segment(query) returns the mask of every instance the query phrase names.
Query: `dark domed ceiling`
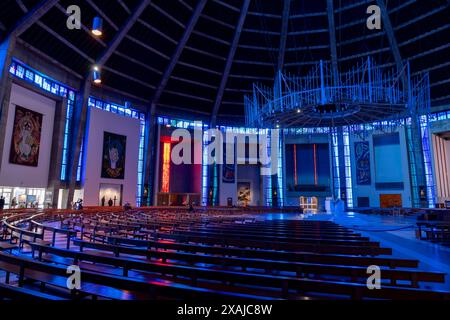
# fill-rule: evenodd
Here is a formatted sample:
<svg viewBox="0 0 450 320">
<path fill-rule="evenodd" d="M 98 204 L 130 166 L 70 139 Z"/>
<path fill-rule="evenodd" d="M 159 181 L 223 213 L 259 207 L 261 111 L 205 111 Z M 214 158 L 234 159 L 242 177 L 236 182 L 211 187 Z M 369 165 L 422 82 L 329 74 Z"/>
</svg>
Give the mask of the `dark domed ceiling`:
<svg viewBox="0 0 450 320">
<path fill-rule="evenodd" d="M 382 24 L 382 30 L 370 30 L 366 27 L 367 7 L 381 1 L 386 5 L 395 41 L 402 60 L 410 60 L 412 73 L 426 71 L 430 72 L 432 104 L 434 108 L 448 104 L 450 100 L 450 0 L 333 0 L 205 0 L 151 0 L 134 23 L 128 23 L 135 10 L 143 3 L 139 0 L 61 0 L 20 36 L 19 40 L 66 66 L 81 78 L 85 77 L 93 63 L 97 61 L 127 24 L 131 26 L 102 68 L 102 86 L 127 94 L 149 106 L 155 100 L 157 111 L 187 109 L 190 114 L 200 113 L 209 116 L 216 111 L 220 117 L 242 118 L 244 113 L 243 95 L 250 93 L 254 82 L 271 85 L 280 59 L 286 72 L 303 75 L 318 61 L 331 59 L 331 51 L 327 2 L 333 3 L 337 59 L 340 70 L 346 70 L 371 54 L 380 65 L 395 67 L 395 60 L 386 25 Z M 36 0 L 2 0 L 0 7 L 0 35 L 2 39 L 18 20 L 41 2 Z M 66 29 L 66 8 L 73 3 L 81 7 L 83 28 L 79 30 Z M 104 25 L 104 35 L 97 40 L 89 31 L 94 16 L 102 16 Z M 282 40 L 283 30 L 287 30 L 284 54 Z M 183 46 L 179 45 L 185 36 L 187 40 Z"/>
</svg>

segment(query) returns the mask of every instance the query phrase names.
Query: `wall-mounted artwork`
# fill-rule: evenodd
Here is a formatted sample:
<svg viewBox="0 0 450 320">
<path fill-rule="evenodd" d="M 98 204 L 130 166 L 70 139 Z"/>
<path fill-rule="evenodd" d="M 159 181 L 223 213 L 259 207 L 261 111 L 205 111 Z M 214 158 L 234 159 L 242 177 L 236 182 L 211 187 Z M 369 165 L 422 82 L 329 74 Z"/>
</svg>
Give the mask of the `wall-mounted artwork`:
<svg viewBox="0 0 450 320">
<path fill-rule="evenodd" d="M 224 147 L 223 154 L 224 164 L 223 162 L 222 169 L 222 182 L 225 183 L 235 183 L 235 161 L 232 163 L 227 163 L 227 151 L 226 147 Z"/>
<path fill-rule="evenodd" d="M 15 111 L 15 116 L 14 120 L 10 153 L 9 162 L 13 164 L 36 167 L 38 166 L 38 164 L 43 115 L 42 114 L 25 108 L 20 106 L 16 106 Z"/>
<path fill-rule="evenodd" d="M 286 144 L 285 148 L 286 164 L 286 185 L 289 192 L 323 192 L 329 189 L 331 174 L 329 162 L 330 156 L 328 143 L 299 143 L 297 144 Z"/>
<path fill-rule="evenodd" d="M 250 182 L 238 182 L 237 185 L 237 196 L 238 204 L 242 206 L 247 206 L 251 201 L 251 193 Z"/>
<path fill-rule="evenodd" d="M 355 142 L 355 151 L 356 173 L 356 183 L 359 185 L 371 185 L 370 162 L 370 149 L 369 144 L 366 140 L 362 142 Z"/>
<path fill-rule="evenodd" d="M 233 164 L 223 164 L 223 183 L 234 183 L 235 181 L 235 165 Z"/>
<path fill-rule="evenodd" d="M 99 193 L 99 205 L 102 206 L 120 206 L 122 205 L 122 201 L 123 185 L 121 184 L 108 184 L 102 183 L 100 184 Z"/>
<path fill-rule="evenodd" d="M 102 162 L 101 178 L 118 179 L 124 179 L 125 173 L 126 140 L 126 136 L 116 134 L 107 132 L 104 132 Z"/>
</svg>

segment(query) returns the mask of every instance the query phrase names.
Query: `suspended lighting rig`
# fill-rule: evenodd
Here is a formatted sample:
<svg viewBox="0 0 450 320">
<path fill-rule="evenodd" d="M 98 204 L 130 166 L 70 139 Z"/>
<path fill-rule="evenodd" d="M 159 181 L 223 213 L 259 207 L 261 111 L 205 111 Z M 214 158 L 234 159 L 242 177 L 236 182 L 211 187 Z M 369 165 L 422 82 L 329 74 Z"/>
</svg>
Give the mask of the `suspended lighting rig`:
<svg viewBox="0 0 450 320">
<path fill-rule="evenodd" d="M 372 58 L 368 58 L 347 72 L 341 73 L 333 72 L 331 64 L 321 61 L 305 76 L 288 75 L 281 72 L 277 73 L 273 88 L 254 83 L 252 95 L 244 97 L 246 124 L 251 127 L 270 128 L 327 127 L 344 126 L 350 126 L 381 122 L 395 123 L 417 114 L 427 114 L 429 110 L 429 85 L 428 74 L 411 77 L 409 63 L 404 64 L 401 70 L 377 66 Z"/>
</svg>

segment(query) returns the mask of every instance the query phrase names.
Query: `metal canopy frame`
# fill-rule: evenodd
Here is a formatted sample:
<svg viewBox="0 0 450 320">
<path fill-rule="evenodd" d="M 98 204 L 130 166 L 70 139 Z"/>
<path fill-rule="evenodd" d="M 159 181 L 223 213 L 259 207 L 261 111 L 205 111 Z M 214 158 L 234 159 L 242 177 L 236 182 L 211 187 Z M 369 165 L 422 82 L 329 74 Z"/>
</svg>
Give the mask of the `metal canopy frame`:
<svg viewBox="0 0 450 320">
<path fill-rule="evenodd" d="M 429 110 L 429 101 L 425 99 L 427 95 L 429 83 L 427 74 L 411 76 L 409 72 L 409 65 L 405 64 L 400 70 L 382 68 L 376 65 L 373 59 L 369 58 L 346 72 L 339 74 L 335 85 L 332 63 L 322 61 L 317 65 L 305 76 L 290 75 L 279 72 L 272 87 L 254 84 L 253 94 L 245 97 L 246 124 L 251 127 L 266 128 L 321 127 L 347 126 L 382 121 L 393 121 L 407 117 L 413 114 L 427 114 Z"/>
</svg>

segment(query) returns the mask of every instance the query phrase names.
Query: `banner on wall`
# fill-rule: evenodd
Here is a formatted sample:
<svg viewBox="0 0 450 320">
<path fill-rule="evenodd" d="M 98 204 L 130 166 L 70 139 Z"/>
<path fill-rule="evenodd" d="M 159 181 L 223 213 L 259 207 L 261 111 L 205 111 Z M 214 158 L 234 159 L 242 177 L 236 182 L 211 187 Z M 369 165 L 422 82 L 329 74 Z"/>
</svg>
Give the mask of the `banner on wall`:
<svg viewBox="0 0 450 320">
<path fill-rule="evenodd" d="M 235 181 L 235 168 L 234 164 L 223 164 L 223 183 L 234 183 Z"/>
<path fill-rule="evenodd" d="M 13 128 L 9 162 L 13 164 L 36 167 L 38 166 L 38 164 L 43 115 L 42 114 L 25 108 L 20 106 L 16 106 Z"/>
<path fill-rule="evenodd" d="M 118 179 L 124 179 L 125 169 L 126 142 L 126 136 L 116 134 L 107 132 L 104 132 L 102 162 L 101 178 Z"/>
<path fill-rule="evenodd" d="M 99 193 L 99 205 L 104 206 L 115 206 L 122 205 L 122 201 L 123 185 L 121 184 L 108 184 L 102 183 L 100 184 Z"/>
<path fill-rule="evenodd" d="M 371 185 L 370 162 L 370 151 L 369 142 L 364 141 L 362 142 L 355 142 L 355 152 L 356 174 L 356 183 L 359 185 Z"/>
<path fill-rule="evenodd" d="M 235 164 L 227 164 L 226 157 L 227 157 L 226 153 L 226 148 L 224 148 L 223 151 L 223 160 L 222 171 L 223 171 L 222 175 L 222 179 L 223 183 L 235 183 Z"/>
<path fill-rule="evenodd" d="M 425 186 L 419 186 L 419 199 L 422 201 L 426 201 L 427 199 L 427 191 Z"/>
<path fill-rule="evenodd" d="M 237 196 L 238 204 L 242 206 L 247 206 L 251 201 L 251 193 L 250 182 L 238 182 L 237 185 L 237 192 L 238 192 Z"/>
</svg>

